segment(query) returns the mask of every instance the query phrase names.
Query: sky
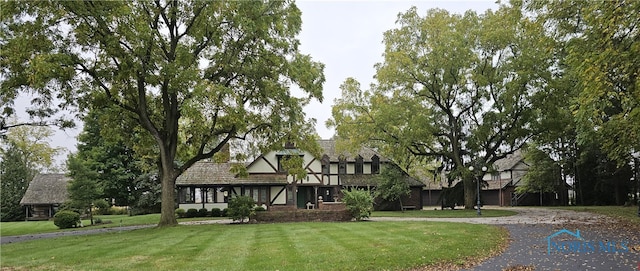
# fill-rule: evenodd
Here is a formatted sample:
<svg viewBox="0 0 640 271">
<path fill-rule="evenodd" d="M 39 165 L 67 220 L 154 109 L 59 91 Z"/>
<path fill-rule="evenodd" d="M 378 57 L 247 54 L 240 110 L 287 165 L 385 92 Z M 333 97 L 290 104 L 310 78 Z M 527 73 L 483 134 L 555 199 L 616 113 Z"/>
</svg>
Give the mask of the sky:
<svg viewBox="0 0 640 271">
<path fill-rule="evenodd" d="M 299 36 L 301 53 L 312 55 L 313 60 L 325 63 L 325 81 L 323 93 L 324 98 L 322 103 L 313 102 L 304 109 L 308 118 L 314 118 L 317 122 L 316 129 L 321 138 L 328 139 L 333 136 L 334 131 L 326 127 L 325 123 L 331 116 L 331 108 L 335 99 L 339 97 L 341 92 L 339 87 L 346 78 L 352 77 L 359 81 L 362 86 L 367 86 L 372 82 L 375 71 L 374 64 L 382 61 L 382 54 L 384 50 L 382 39 L 384 32 L 397 27 L 395 23 L 398 14 L 416 5 L 419 14 L 424 15 L 429 9 L 438 8 L 461 14 L 470 9 L 480 13 L 488 9 L 496 10 L 499 6 L 493 1 L 405 1 L 401 0 L 373 1 L 319 1 L 304 0 L 295 2 L 302 13 L 302 30 Z M 51 141 L 51 146 L 62 147 L 67 150 L 56 159 L 62 164 L 69 152 L 75 152 L 76 137 L 81 131 L 80 125 L 77 129 L 57 130 Z M 26 104 L 27 99 L 17 100 L 17 105 Z"/>
</svg>

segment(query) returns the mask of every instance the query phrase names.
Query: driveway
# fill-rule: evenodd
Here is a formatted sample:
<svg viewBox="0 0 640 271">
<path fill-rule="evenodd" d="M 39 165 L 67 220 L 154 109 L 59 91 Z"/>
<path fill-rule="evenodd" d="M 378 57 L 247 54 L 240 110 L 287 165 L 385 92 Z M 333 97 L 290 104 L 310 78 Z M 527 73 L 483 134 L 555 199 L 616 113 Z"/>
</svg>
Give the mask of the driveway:
<svg viewBox="0 0 640 271">
<path fill-rule="evenodd" d="M 624 224 L 604 216 L 591 213 L 536 207 L 532 208 L 520 207 L 506 208 L 517 211 L 517 215 L 506 217 L 443 218 L 371 218 L 375 221 L 440 221 L 498 225 L 506 228 L 510 234 L 511 242 L 503 253 L 487 260 L 473 268 L 464 270 L 492 271 L 499 270 L 615 270 L 640 271 L 640 218 L 637 224 Z M 577 234 L 578 230 L 580 239 L 568 233 Z"/>
</svg>

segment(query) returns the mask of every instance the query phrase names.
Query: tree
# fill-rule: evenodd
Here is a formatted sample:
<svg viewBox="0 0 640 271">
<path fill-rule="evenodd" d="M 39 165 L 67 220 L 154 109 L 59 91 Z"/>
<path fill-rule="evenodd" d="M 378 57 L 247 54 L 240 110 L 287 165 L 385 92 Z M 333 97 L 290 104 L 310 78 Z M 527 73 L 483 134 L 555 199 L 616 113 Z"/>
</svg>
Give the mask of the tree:
<svg viewBox="0 0 640 271">
<path fill-rule="evenodd" d="M 54 156 L 62 150 L 59 148 L 51 148 L 48 142 L 48 138 L 53 134 L 49 127 L 22 126 L 18 126 L 8 131 L 0 141 L 0 184 L 0 217 L 1 221 L 18 220 L 24 218 L 24 212 L 20 202 L 30 182 L 37 173 L 51 171 L 55 169 Z"/>
<path fill-rule="evenodd" d="M 15 221 L 24 219 L 25 212 L 20 204 L 22 198 L 28 187 L 29 182 L 33 179 L 34 172 L 28 168 L 19 149 L 13 144 L 9 144 L 7 149 L 0 152 L 2 155 L 2 160 L 0 160 L 0 221 Z"/>
<path fill-rule="evenodd" d="M 96 180 L 98 178 L 98 174 L 87 167 L 86 163 L 79 157 L 75 155 L 69 155 L 67 162 L 67 167 L 70 173 L 71 180 L 68 184 L 67 190 L 69 197 L 69 202 L 65 203 L 68 207 L 80 210 L 90 215 L 91 225 L 93 225 L 92 207 L 93 202 L 102 198 L 103 194 Z"/>
<path fill-rule="evenodd" d="M 640 53 L 638 14 L 640 10 L 640 1 L 584 1 L 564 0 L 562 1 L 524 1 L 523 9 L 533 13 L 538 20 L 544 23 L 551 29 L 550 33 L 560 44 L 563 54 L 558 54 L 565 65 L 558 69 L 559 76 L 572 75 L 575 79 L 573 86 L 578 92 L 573 104 L 573 110 L 577 125 L 578 137 L 582 142 L 590 141 L 601 142 L 601 147 L 606 154 L 621 166 L 631 160 L 630 154 L 640 149 L 640 83 L 637 72 L 640 68 L 640 62 L 637 57 Z"/>
<path fill-rule="evenodd" d="M 523 185 L 516 188 L 517 193 L 531 192 L 532 193 L 540 193 L 540 198 L 542 202 L 543 193 L 552 192 L 558 192 L 558 186 L 561 185 L 560 178 L 560 168 L 556 161 L 550 158 L 548 154 L 530 145 L 525 155 L 525 162 L 530 165 L 527 172 L 523 178 Z M 540 202 L 540 206 L 544 203 Z"/>
<path fill-rule="evenodd" d="M 78 163 L 83 163 L 85 168 L 93 172 L 94 180 L 102 193 L 101 198 L 108 199 L 121 206 L 129 206 L 138 201 L 134 194 L 139 196 L 141 193 L 135 193 L 137 180 L 143 173 L 142 168 L 151 166 L 142 165 L 142 159 L 133 149 L 132 145 L 140 144 L 135 136 L 136 132 L 132 131 L 133 127 L 125 122 L 116 123 L 111 120 L 112 116 L 119 111 L 108 108 L 92 108 L 83 119 L 84 124 L 82 133 L 78 137 L 76 159 Z M 131 137 L 125 140 L 122 136 L 109 136 L 123 134 L 128 130 Z M 75 172 L 70 170 L 72 178 Z"/>
<path fill-rule="evenodd" d="M 385 200 L 392 202 L 398 201 L 400 205 L 400 209 L 404 212 L 402 201 L 402 197 L 410 195 L 411 191 L 409 185 L 406 181 L 406 177 L 403 171 L 399 167 L 393 166 L 386 166 L 388 167 L 383 167 L 380 173 L 377 177 L 377 180 L 375 193 L 375 197 L 379 197 Z"/>
<path fill-rule="evenodd" d="M 3 31 L 7 30 L 4 46 L 16 51 L 3 64 L 3 70 L 9 70 L 4 87 L 15 91 L 21 89 L 56 92 L 69 103 L 74 103 L 84 109 L 93 104 L 109 104 L 118 106 L 122 120 L 131 120 L 152 139 L 146 147 L 149 153 L 155 153 L 159 164 L 159 179 L 162 184 L 162 211 L 159 226 L 176 225 L 175 210 L 175 179 L 197 161 L 211 157 L 230 141 L 250 139 L 252 144 L 265 149 L 283 146 L 284 141 L 301 141 L 312 132 L 312 125 L 305 118 L 301 108 L 312 99 L 322 100 L 323 65 L 299 53 L 297 35 L 301 30 L 300 10 L 290 1 L 195 1 L 69 2 L 49 1 L 45 2 L 3 2 Z M 298 85 L 302 95 L 293 96 L 290 90 L 291 85 Z M 38 43 L 36 48 L 19 44 Z"/>
<path fill-rule="evenodd" d="M 359 82 L 348 78 L 342 86 L 342 98 L 336 100 L 328 125 L 335 127 L 339 136 L 353 145 L 365 144 L 379 149 L 387 157 L 402 157 L 410 154 L 428 161 L 439 160 L 449 171 L 449 182 L 461 178 L 464 186 L 465 208 L 473 209 L 475 187 L 473 178 L 478 172 L 468 172 L 469 164 L 478 169 L 487 166 L 520 148 L 536 133 L 534 124 L 536 119 L 535 98 L 546 85 L 550 76 L 551 54 L 550 46 L 552 41 L 544 36 L 542 25 L 528 20 L 518 10 L 503 6 L 497 12 L 488 11 L 480 16 L 469 10 L 462 16 L 437 9 L 428 10 L 425 17 L 420 17 L 414 8 L 398 15 L 399 28 L 384 32 L 384 62 L 376 64 L 376 83 L 371 85 L 369 90 L 361 90 Z"/>
</svg>

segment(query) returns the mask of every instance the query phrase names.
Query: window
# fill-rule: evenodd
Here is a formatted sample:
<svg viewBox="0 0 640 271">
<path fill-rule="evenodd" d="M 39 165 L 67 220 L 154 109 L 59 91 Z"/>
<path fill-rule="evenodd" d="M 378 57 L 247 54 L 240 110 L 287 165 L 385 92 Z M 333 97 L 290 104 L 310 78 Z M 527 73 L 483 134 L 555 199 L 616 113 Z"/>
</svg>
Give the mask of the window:
<svg viewBox="0 0 640 271">
<path fill-rule="evenodd" d="M 375 155 L 370 159 L 372 160 L 371 167 L 371 173 L 374 174 L 379 174 L 380 172 L 380 160 L 378 156 L 376 155 Z"/>
<path fill-rule="evenodd" d="M 195 200 L 195 188 L 191 187 L 182 187 L 180 191 L 180 202 L 183 203 L 193 203 Z"/>
<path fill-rule="evenodd" d="M 346 174 L 346 160 L 342 155 L 339 159 L 338 169 L 338 173 L 341 174 Z"/>
<path fill-rule="evenodd" d="M 285 156 L 278 155 L 280 156 L 277 156 L 278 168 L 278 172 L 286 172 L 283 166 L 282 160 L 287 158 L 283 157 Z"/>
<path fill-rule="evenodd" d="M 269 204 L 268 197 L 268 187 L 264 186 L 259 186 L 255 187 L 252 187 L 248 189 L 247 190 L 247 196 L 249 196 L 253 198 L 257 205 L 265 204 L 267 205 Z"/>
<path fill-rule="evenodd" d="M 359 155 L 356 157 L 355 164 L 355 174 L 363 174 L 363 157 Z"/>
<path fill-rule="evenodd" d="M 330 173 L 330 160 L 328 156 L 324 154 L 321 160 L 322 170 L 322 174 L 325 175 L 329 175 Z"/>
</svg>

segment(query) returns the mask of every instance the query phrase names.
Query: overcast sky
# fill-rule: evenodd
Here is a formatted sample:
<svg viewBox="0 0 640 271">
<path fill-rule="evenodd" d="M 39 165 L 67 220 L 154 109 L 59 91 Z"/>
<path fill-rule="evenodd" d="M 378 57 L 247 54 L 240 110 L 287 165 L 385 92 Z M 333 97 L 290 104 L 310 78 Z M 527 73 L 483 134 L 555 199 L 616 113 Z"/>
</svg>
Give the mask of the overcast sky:
<svg viewBox="0 0 640 271">
<path fill-rule="evenodd" d="M 373 64 L 381 62 L 383 53 L 382 36 L 384 31 L 395 28 L 395 23 L 398 13 L 403 12 L 415 5 L 418 9 L 419 14 L 424 15 L 428 9 L 435 8 L 445 9 L 454 13 L 462 13 L 467 10 L 471 9 L 481 13 L 488 9 L 497 9 L 498 5 L 493 1 L 389 1 L 298 1 L 297 5 L 301 9 L 303 25 L 300 37 L 302 53 L 311 55 L 316 60 L 325 64 L 324 100 L 322 104 L 315 102 L 306 108 L 307 117 L 317 119 L 317 131 L 324 140 L 333 137 L 334 131 L 325 127 L 325 123 L 331 114 L 331 107 L 334 101 L 340 94 L 339 85 L 348 77 L 353 77 L 359 81 L 362 86 L 368 86 L 374 74 Z M 64 161 L 68 152 L 75 151 L 76 137 L 81 128 L 64 131 L 58 131 L 52 141 L 52 145 L 65 147 L 68 151 L 57 160 Z"/>
</svg>

